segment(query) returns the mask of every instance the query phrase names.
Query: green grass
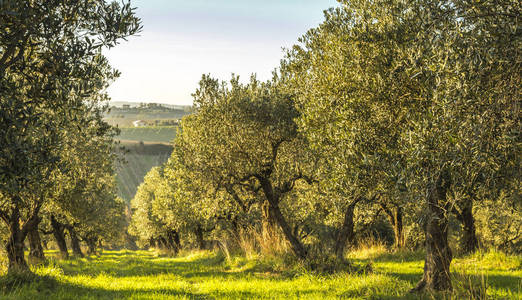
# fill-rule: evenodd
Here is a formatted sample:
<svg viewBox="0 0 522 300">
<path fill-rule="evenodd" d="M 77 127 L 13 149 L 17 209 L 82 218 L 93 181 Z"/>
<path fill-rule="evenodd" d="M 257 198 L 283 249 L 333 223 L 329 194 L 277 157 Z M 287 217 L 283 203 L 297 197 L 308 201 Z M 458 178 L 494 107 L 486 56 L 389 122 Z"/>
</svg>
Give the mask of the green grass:
<svg viewBox="0 0 522 300">
<path fill-rule="evenodd" d="M 315 274 L 298 267 L 275 271 L 270 261 L 237 257 L 227 260 L 222 255 L 208 252 L 197 252 L 177 258 L 158 257 L 148 251 L 106 251 L 101 256 L 52 262 L 47 265 L 32 268 L 38 276 L 27 284 L 18 284 L 8 277 L 0 278 L 0 298 L 5 299 L 208 299 L 402 299 L 431 299 L 432 295 L 409 295 L 408 291 L 422 275 L 422 254 L 416 253 L 387 254 L 381 251 L 353 253 L 350 258 L 357 263 L 373 262 L 374 270 L 372 274 L 350 274 L 342 272 L 330 275 Z M 451 294 L 440 295 L 436 298 L 469 299 L 467 283 L 470 276 L 480 289 L 485 289 L 490 298 L 516 299 L 521 297 L 521 257 L 488 252 L 454 260 L 453 266 L 455 291 Z"/>
<path fill-rule="evenodd" d="M 151 142 L 162 143 L 169 143 L 173 141 L 176 135 L 176 130 L 177 130 L 175 126 L 166 126 L 162 127 L 142 127 L 124 128 L 120 128 L 121 132 L 117 138 L 118 140 L 135 141 Z"/>
</svg>

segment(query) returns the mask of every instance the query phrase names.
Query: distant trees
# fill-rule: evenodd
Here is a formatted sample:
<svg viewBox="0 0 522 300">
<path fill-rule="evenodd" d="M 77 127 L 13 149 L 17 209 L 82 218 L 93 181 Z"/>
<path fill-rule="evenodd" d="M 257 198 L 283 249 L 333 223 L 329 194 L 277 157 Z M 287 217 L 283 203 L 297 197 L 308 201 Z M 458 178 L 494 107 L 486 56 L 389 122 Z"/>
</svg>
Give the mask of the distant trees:
<svg viewBox="0 0 522 300">
<path fill-rule="evenodd" d="M 107 99 L 104 90 L 109 82 L 117 76 L 118 72 L 110 68 L 106 60 L 101 54 L 101 48 L 115 46 L 120 39 L 137 32 L 141 27 L 129 4 L 107 3 L 103 1 L 92 1 L 81 4 L 76 1 L 23 1 L 15 0 L 0 2 L 0 23 L 3 29 L 0 33 L 0 132 L 2 137 L 0 151 L 0 193 L 3 201 L 0 205 L 0 217 L 8 227 L 10 236 L 6 245 L 9 261 L 9 272 L 28 271 L 23 252 L 23 243 L 27 235 L 39 223 L 39 214 L 43 205 L 50 200 L 45 191 L 53 182 L 48 180 L 56 170 L 65 170 L 63 148 L 68 132 L 90 128 L 100 128 L 93 116 L 100 102 Z"/>
</svg>

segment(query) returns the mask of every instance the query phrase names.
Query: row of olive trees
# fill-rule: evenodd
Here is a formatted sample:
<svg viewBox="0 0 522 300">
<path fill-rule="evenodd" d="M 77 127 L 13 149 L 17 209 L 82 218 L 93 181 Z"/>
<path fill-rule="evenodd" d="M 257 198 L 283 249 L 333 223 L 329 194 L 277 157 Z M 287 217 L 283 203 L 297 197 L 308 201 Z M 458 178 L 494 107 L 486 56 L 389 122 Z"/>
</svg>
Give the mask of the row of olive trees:
<svg viewBox="0 0 522 300">
<path fill-rule="evenodd" d="M 0 1 L 0 216 L 8 235 L 5 246 L 9 262 L 9 272 L 29 271 L 24 256 L 24 242 L 29 235 L 32 254 L 40 257 L 38 229 L 42 220 L 50 221 L 57 240 L 63 237 L 64 227 L 76 238 L 81 234 L 87 241 L 99 237 L 99 222 L 109 223 L 110 210 L 117 210 L 113 189 L 111 148 L 113 131 L 102 119 L 103 103 L 107 98 L 105 91 L 109 83 L 118 76 L 118 72 L 111 68 L 101 52 L 103 48 L 116 46 L 118 40 L 135 33 L 141 28 L 129 4 L 108 3 L 104 1 L 22 0 Z"/>
<path fill-rule="evenodd" d="M 169 231 L 175 232 L 178 250 L 180 232 L 192 232 L 196 236 L 213 229 L 224 229 L 235 235 L 248 226 L 260 227 L 263 235 L 270 236 L 280 231 L 297 257 L 307 261 L 312 255 L 311 246 L 318 243 L 322 253 L 331 253 L 342 260 L 346 245 L 353 245 L 356 233 L 386 216 L 397 248 L 406 247 L 405 228 L 420 224 L 424 231 L 426 256 L 424 274 L 416 289 L 446 290 L 451 288 L 450 267 L 452 256 L 449 240 L 450 223 L 454 219 L 461 223 L 460 248 L 465 254 L 475 251 L 479 245 L 477 229 L 484 238 L 491 235 L 494 226 L 483 226 L 490 221 L 504 236 L 504 244 L 520 249 L 521 238 L 520 227 L 520 101 L 521 69 L 519 16 L 522 8 L 516 1 L 471 2 L 465 1 L 357 1 L 341 1 L 340 7 L 325 12 L 325 21 L 302 37 L 299 44 L 290 49 L 271 81 L 262 83 L 254 77 L 244 85 L 235 76 L 228 84 L 204 76 L 194 96 L 195 113 L 184 118 L 175 142 L 175 150 L 169 162 L 149 174 L 134 200 L 133 231 L 150 244 L 156 239 L 168 241 Z"/>
</svg>

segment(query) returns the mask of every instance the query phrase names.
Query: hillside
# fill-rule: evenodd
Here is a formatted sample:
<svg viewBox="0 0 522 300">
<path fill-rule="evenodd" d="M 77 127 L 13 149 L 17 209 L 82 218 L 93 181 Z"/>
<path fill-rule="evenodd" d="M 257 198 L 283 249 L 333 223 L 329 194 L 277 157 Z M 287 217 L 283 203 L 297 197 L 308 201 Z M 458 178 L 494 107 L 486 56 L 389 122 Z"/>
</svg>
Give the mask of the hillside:
<svg viewBox="0 0 522 300">
<path fill-rule="evenodd" d="M 133 141 L 138 142 L 140 141 L 154 143 L 168 143 L 172 142 L 176 135 L 177 127 L 175 126 L 165 126 L 161 127 L 142 127 L 124 128 L 120 128 L 121 132 L 117 139 L 124 141 Z"/>
<path fill-rule="evenodd" d="M 133 198 L 139 185 L 143 182 L 143 178 L 151 168 L 162 164 L 168 160 L 172 151 L 172 147 L 170 144 L 176 136 L 177 128 L 180 119 L 191 112 L 191 106 L 186 106 L 150 103 L 122 102 L 110 102 L 110 111 L 106 113 L 105 119 L 110 125 L 119 127 L 121 131 L 120 135 L 116 137 L 124 148 L 119 154 L 120 158 L 124 159 L 126 163 L 118 163 L 116 168 L 117 172 L 117 176 L 119 196 L 128 201 Z M 133 122 L 138 120 L 142 121 L 147 125 L 143 127 L 134 127 Z"/>
<path fill-rule="evenodd" d="M 124 158 L 125 162 L 123 163 L 118 163 L 116 167 L 119 196 L 126 200 L 128 202 L 133 198 L 139 185 L 143 182 L 143 178 L 151 168 L 158 166 L 166 162 L 170 156 L 173 149 L 171 145 L 163 143 L 153 143 L 147 142 L 141 143 L 137 141 L 130 141 L 121 141 L 121 144 L 124 148 L 124 150 L 119 152 L 120 156 Z"/>
<path fill-rule="evenodd" d="M 179 106 L 151 103 L 146 104 L 144 103 L 130 103 L 120 104 L 121 106 L 112 105 L 105 116 L 105 120 L 111 125 L 121 127 L 119 128 L 134 127 L 132 122 L 139 120 L 143 121 L 150 126 L 161 125 L 161 123 L 170 122 L 174 123 L 179 121 L 184 116 L 191 113 L 191 107 L 187 106 Z"/>
</svg>

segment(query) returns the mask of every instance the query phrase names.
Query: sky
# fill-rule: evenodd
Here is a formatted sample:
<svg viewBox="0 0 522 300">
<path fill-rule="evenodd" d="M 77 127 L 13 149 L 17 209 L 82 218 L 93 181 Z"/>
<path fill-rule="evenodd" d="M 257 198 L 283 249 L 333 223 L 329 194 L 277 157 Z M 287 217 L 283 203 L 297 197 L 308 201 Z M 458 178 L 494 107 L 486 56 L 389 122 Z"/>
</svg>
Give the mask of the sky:
<svg viewBox="0 0 522 300">
<path fill-rule="evenodd" d="M 260 80 L 270 79 L 272 70 L 278 66 L 283 54 L 283 48 L 289 48 L 309 29 L 318 25 L 323 19 L 323 10 L 337 5 L 336 0 L 132 0 L 132 6 L 136 7 L 136 14 L 142 19 L 143 31 L 137 36 L 132 37 L 105 53 L 112 65 L 122 73 L 121 77 L 111 85 L 108 91 L 113 101 L 151 102 L 184 105 L 192 105 L 192 94 L 196 89 L 202 74 L 210 74 L 215 78 L 226 80 L 230 79 L 232 73 L 239 75 L 242 79 L 246 80 L 255 72 Z"/>
</svg>

